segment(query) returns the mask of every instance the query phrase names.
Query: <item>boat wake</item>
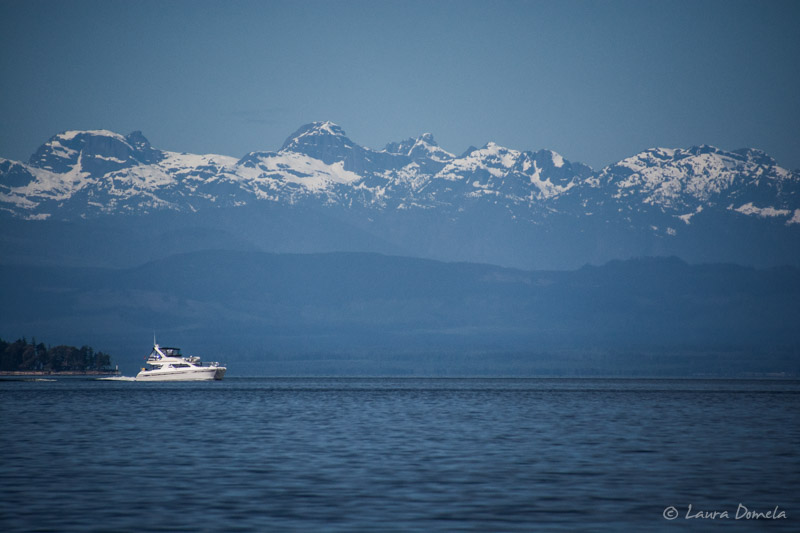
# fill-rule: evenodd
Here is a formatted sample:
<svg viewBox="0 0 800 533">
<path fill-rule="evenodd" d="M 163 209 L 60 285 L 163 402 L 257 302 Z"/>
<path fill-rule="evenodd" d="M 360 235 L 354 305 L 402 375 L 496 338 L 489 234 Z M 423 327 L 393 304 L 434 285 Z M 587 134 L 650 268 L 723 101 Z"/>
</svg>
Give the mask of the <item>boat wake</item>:
<svg viewBox="0 0 800 533">
<path fill-rule="evenodd" d="M 136 381 L 136 377 L 124 376 L 115 376 L 111 377 L 107 377 L 97 378 L 97 380 L 116 381 Z"/>
</svg>

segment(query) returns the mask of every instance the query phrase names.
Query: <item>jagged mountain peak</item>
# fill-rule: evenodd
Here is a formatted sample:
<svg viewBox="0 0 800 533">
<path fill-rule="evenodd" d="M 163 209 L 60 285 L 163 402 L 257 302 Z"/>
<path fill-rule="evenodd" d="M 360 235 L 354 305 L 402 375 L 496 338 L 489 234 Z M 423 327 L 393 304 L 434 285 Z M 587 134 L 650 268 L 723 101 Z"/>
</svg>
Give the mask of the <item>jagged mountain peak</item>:
<svg viewBox="0 0 800 533">
<path fill-rule="evenodd" d="M 473 151 L 466 157 L 467 159 L 474 158 L 486 160 L 498 163 L 505 167 L 511 167 L 522 154 L 522 152 L 500 145 L 492 141 L 490 141 L 481 148 Z"/>
<path fill-rule="evenodd" d="M 605 184 L 615 191 L 612 196 L 618 200 L 630 203 L 629 199 L 636 198 L 643 204 L 670 210 L 694 210 L 715 205 L 725 205 L 741 213 L 752 214 L 754 209 L 741 211 L 746 199 L 758 202 L 759 213 L 782 213 L 789 216 L 798 203 L 791 192 L 800 186 L 800 176 L 778 167 L 772 158 L 760 150 L 748 149 L 729 151 L 705 144 L 686 148 L 652 148 L 625 159 L 604 169 L 595 179 L 595 187 Z"/>
<path fill-rule="evenodd" d="M 155 163 L 163 158 L 163 153 L 153 148 L 141 131 L 135 131 L 125 136 L 109 130 L 69 130 L 55 135 L 37 149 L 28 161 L 30 166 L 58 173 L 68 172 L 77 168 L 95 175 L 142 163 L 147 164 Z"/>
<path fill-rule="evenodd" d="M 560 168 L 564 167 L 565 163 L 563 156 L 556 152 L 551 150 L 543 149 L 538 151 L 533 154 L 536 159 L 545 161 L 549 159 L 552 166 L 556 168 Z"/>
<path fill-rule="evenodd" d="M 440 163 L 448 162 L 456 158 L 454 155 L 441 148 L 436 142 L 432 133 L 424 133 L 416 138 L 409 138 L 399 142 L 392 142 L 387 144 L 383 151 L 388 153 L 406 156 L 410 157 L 413 161 L 430 160 Z"/>
<path fill-rule="evenodd" d="M 73 130 L 60 133 L 52 137 L 31 156 L 29 164 L 34 167 L 59 173 L 68 172 L 78 166 L 91 174 L 104 173 L 137 163 L 138 150 L 123 135 L 107 130 Z M 146 162 L 150 162 L 154 156 L 149 145 L 140 133 L 141 138 L 135 135 L 134 140 L 147 150 Z M 146 144 L 141 143 L 142 138 Z"/>
<path fill-rule="evenodd" d="M 151 145 L 149 141 L 140 130 L 137 130 L 132 132 L 125 136 L 125 140 L 132 146 L 136 148 L 151 148 Z"/>
<path fill-rule="evenodd" d="M 478 149 L 475 145 L 471 145 L 457 158 L 461 159 L 466 157 L 470 155 L 470 154 Z"/>
<path fill-rule="evenodd" d="M 705 155 L 716 157 L 725 158 L 761 165 L 772 166 L 777 166 L 777 162 L 764 151 L 754 148 L 743 148 L 730 151 L 712 145 L 702 144 L 683 149 L 677 149 L 671 150 L 675 158 L 680 159 L 690 157 L 697 157 Z"/>
<path fill-rule="evenodd" d="M 438 162 L 448 162 L 453 160 L 455 156 L 438 146 L 431 133 L 425 133 L 418 137 L 407 153 L 408 156 L 415 160 L 429 159 Z"/>
<path fill-rule="evenodd" d="M 778 166 L 776 160 L 768 154 L 762 150 L 753 148 L 743 148 L 732 151 L 736 154 L 741 156 L 746 160 L 760 165 L 771 166 Z"/>
<path fill-rule="evenodd" d="M 164 156 L 163 152 L 152 147 L 148 139 L 143 134 L 140 130 L 136 130 L 127 135 L 124 139 L 133 147 L 137 160 L 143 163 L 155 163 L 161 160 Z"/>
<path fill-rule="evenodd" d="M 287 205 L 363 206 L 372 209 L 440 208 L 456 213 L 474 204 L 508 210 L 512 218 L 534 221 L 550 213 L 566 213 L 578 217 L 601 213 L 603 217 L 621 216 L 616 213 L 660 213 L 687 223 L 696 214 L 724 210 L 738 216 L 779 217 L 789 225 L 800 224 L 800 174 L 782 169 L 765 152 L 755 149 L 728 151 L 705 144 L 686 148 L 650 148 L 597 172 L 584 164 L 569 161 L 553 150 L 519 151 L 490 141 L 481 148 L 471 147 L 458 158 L 440 147 L 430 132 L 389 145 L 379 152 L 352 142 L 341 127 L 331 121 L 318 121 L 299 127 L 277 152 L 254 152 L 238 160 L 224 156 L 181 154 L 156 150 L 139 130 L 124 136 L 107 130 L 65 131 L 49 139 L 26 164 L 0 160 L 0 210 L 22 218 L 87 216 L 92 214 L 125 212 L 138 213 L 156 209 L 191 211 L 210 206 L 238 206 L 263 200 Z"/>
<path fill-rule="evenodd" d="M 352 145 L 352 141 L 347 137 L 345 132 L 341 127 L 334 123 L 329 121 L 316 121 L 304 125 L 299 128 L 288 137 L 287 137 L 280 150 L 297 151 L 292 148 L 301 147 L 307 144 L 311 139 L 337 137 Z"/>
<path fill-rule="evenodd" d="M 432 133 L 426 132 L 421 135 L 418 139 L 418 140 L 434 146 L 438 146 L 438 145 L 434 139 L 434 137 Z"/>
<path fill-rule="evenodd" d="M 364 150 L 348 138 L 342 128 L 330 121 L 323 122 L 313 122 L 302 126 L 286 139 L 281 148 L 280 152 L 292 152 L 301 153 L 320 160 L 328 164 L 346 159 L 352 150 Z"/>
<path fill-rule="evenodd" d="M 744 163 L 765 166 L 777 166 L 777 162 L 764 151 L 752 148 L 746 148 L 730 151 L 706 144 L 682 148 L 670 148 L 658 147 L 645 150 L 616 163 L 610 166 L 625 166 L 632 168 L 643 165 L 651 165 L 664 166 L 678 163 L 712 161 L 726 161 L 730 164 Z"/>
<path fill-rule="evenodd" d="M 113 138 L 124 142 L 125 140 L 124 136 L 114 131 L 102 129 L 95 130 L 69 130 L 61 132 L 53 136 L 50 140 L 56 139 L 62 141 L 69 142 L 78 139 L 84 139 L 92 137 L 98 137 L 102 138 L 104 137 Z"/>
</svg>

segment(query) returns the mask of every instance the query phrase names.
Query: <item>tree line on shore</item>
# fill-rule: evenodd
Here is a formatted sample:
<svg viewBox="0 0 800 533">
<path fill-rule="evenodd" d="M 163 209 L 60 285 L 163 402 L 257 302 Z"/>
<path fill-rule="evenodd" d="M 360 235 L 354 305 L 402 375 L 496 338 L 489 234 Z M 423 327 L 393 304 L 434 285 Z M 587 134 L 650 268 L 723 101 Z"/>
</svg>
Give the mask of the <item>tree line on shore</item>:
<svg viewBox="0 0 800 533">
<path fill-rule="evenodd" d="M 101 351 L 95 351 L 89 346 L 76 347 L 63 345 L 53 346 L 47 346 L 43 343 L 38 343 L 33 338 L 30 343 L 24 338 L 11 342 L 7 342 L 0 338 L 0 371 L 64 372 L 73 371 L 104 371 L 111 370 L 111 356 Z"/>
</svg>

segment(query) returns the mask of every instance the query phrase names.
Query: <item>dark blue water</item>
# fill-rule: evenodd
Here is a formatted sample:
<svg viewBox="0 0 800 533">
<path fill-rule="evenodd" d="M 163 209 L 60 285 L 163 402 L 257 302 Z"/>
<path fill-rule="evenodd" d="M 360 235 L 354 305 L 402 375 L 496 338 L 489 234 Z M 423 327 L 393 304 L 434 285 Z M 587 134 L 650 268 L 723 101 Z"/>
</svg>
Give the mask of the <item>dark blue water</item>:
<svg viewBox="0 0 800 533">
<path fill-rule="evenodd" d="M 0 531 L 318 531 L 469 531 L 717 529 L 721 522 L 736 529 L 799 530 L 800 428 L 800 381 L 448 379 L 261 379 L 227 378 L 220 383 L 166 384 L 65 379 L 49 382 L 0 381 Z M 740 503 L 749 511 L 785 513 L 786 518 L 736 518 Z M 728 518 L 685 517 L 699 512 L 728 512 Z M 669 522 L 663 516 L 674 505 L 679 517 Z"/>
</svg>

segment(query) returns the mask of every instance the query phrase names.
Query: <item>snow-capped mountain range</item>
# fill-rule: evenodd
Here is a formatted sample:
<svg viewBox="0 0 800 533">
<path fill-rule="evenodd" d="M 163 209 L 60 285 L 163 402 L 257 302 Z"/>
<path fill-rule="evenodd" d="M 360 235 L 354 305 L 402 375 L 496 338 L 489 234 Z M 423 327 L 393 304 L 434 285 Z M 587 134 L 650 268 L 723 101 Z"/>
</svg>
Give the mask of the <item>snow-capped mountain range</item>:
<svg viewBox="0 0 800 533">
<path fill-rule="evenodd" d="M 800 172 L 783 169 L 765 153 L 752 149 L 729 151 L 707 146 L 679 149 L 653 148 L 597 171 L 549 150 L 521 151 L 490 143 L 457 156 L 441 148 L 428 133 L 374 150 L 357 144 L 331 121 L 307 124 L 290 135 L 278 151 L 252 152 L 241 158 L 180 153 L 154 149 L 140 131 L 125 136 L 109 131 L 69 131 L 53 136 L 25 163 L 0 158 L 0 258 L 4 262 L 125 266 L 169 253 L 217 249 L 258 250 L 276 252 L 364 251 L 451 261 L 477 262 L 522 268 L 562 269 L 648 255 L 675 255 L 689 262 L 727 262 L 763 266 L 800 264 Z"/>
<path fill-rule="evenodd" d="M 764 152 L 748 148 L 731 152 L 708 146 L 679 149 L 652 148 L 598 171 L 568 160 L 551 150 L 519 151 L 491 143 L 456 156 L 439 147 L 431 134 L 388 144 L 382 151 L 363 147 L 350 140 L 339 126 L 330 122 L 314 122 L 295 131 L 277 152 L 253 152 L 239 159 L 221 155 L 196 155 L 158 150 L 138 131 L 125 136 L 109 131 L 67 131 L 54 136 L 37 150 L 27 163 L 0 159 L 0 213 L 23 219 L 74 219 L 121 213 L 148 213 L 161 210 L 188 211 L 253 204 L 312 205 L 367 208 L 374 211 L 440 209 L 456 215 L 482 206 L 505 210 L 511 218 L 537 223 L 556 215 L 584 218 L 621 217 L 631 220 L 638 214 L 659 214 L 660 224 L 649 224 L 653 230 L 674 234 L 701 212 L 724 211 L 736 216 L 763 218 L 800 228 L 800 172 L 783 169 Z"/>
</svg>

